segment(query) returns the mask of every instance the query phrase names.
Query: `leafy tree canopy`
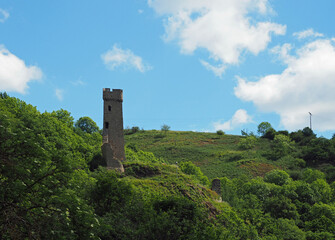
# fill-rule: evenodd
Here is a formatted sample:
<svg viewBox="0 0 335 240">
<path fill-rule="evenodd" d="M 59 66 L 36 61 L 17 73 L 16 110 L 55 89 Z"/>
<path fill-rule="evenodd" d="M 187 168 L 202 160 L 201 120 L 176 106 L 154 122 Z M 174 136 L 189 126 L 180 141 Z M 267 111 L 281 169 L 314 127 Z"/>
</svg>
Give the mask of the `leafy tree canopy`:
<svg viewBox="0 0 335 240">
<path fill-rule="evenodd" d="M 272 128 L 271 124 L 268 122 L 263 122 L 259 124 L 257 130 L 258 134 L 262 136 L 264 136 L 267 131 L 271 128 Z"/>
<path fill-rule="evenodd" d="M 99 131 L 99 128 L 95 122 L 89 117 L 82 117 L 78 119 L 75 124 L 75 127 L 78 128 L 84 132 L 89 133 L 89 134 L 94 133 Z"/>
</svg>

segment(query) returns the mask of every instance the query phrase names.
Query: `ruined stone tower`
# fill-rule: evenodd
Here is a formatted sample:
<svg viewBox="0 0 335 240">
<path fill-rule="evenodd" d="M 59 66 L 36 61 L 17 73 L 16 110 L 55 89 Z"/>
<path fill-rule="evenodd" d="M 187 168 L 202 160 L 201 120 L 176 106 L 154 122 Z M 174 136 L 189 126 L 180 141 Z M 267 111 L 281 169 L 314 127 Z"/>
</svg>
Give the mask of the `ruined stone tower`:
<svg viewBox="0 0 335 240">
<path fill-rule="evenodd" d="M 124 169 L 122 163 L 125 159 L 124 143 L 123 122 L 122 101 L 123 103 L 123 91 L 120 89 L 114 89 L 110 92 L 110 88 L 104 88 L 103 91 L 104 108 L 103 127 L 103 139 L 102 152 L 103 158 L 107 164 L 107 168 L 114 169 L 124 173 Z"/>
</svg>

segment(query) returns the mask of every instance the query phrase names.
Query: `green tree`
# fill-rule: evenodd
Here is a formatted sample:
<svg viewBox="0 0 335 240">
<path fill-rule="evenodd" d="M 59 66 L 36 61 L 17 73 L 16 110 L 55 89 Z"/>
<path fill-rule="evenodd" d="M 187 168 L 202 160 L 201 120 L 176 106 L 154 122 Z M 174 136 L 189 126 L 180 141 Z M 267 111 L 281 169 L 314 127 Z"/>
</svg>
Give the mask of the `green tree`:
<svg viewBox="0 0 335 240">
<path fill-rule="evenodd" d="M 322 172 L 318 170 L 309 168 L 307 168 L 303 170 L 303 180 L 308 183 L 311 183 L 317 180 L 318 179 L 325 179 L 325 174 Z"/>
<path fill-rule="evenodd" d="M 162 130 L 165 134 L 170 130 L 170 126 L 169 126 L 165 124 L 161 126 L 161 132 Z"/>
<path fill-rule="evenodd" d="M 74 125 L 74 119 L 71 115 L 71 113 L 66 110 L 62 109 L 58 110 L 51 113 L 51 116 L 53 116 L 59 120 L 64 123 L 70 128 L 72 128 Z"/>
<path fill-rule="evenodd" d="M 270 139 L 268 140 L 273 140 L 275 138 L 276 134 L 277 134 L 275 129 L 271 127 L 271 129 L 270 127 L 262 137 L 265 138 Z"/>
<path fill-rule="evenodd" d="M 271 157 L 275 160 L 288 155 L 292 152 L 293 152 L 294 148 L 293 141 L 287 136 L 280 134 L 276 135 L 275 136 L 272 143 L 272 150 Z"/>
<path fill-rule="evenodd" d="M 308 219 L 305 223 L 307 229 L 312 231 L 313 232 L 328 232 L 334 234 L 335 232 L 335 207 L 327 204 L 321 203 L 320 204 L 316 203 L 311 209 L 308 214 Z"/>
<path fill-rule="evenodd" d="M 328 203 L 331 201 L 332 195 L 332 190 L 329 184 L 323 179 L 318 179 L 311 183 L 311 187 L 314 191 L 318 202 L 321 201 L 324 203 Z"/>
<path fill-rule="evenodd" d="M 265 199 L 264 204 L 264 211 L 271 214 L 272 217 L 277 219 L 282 218 L 292 219 L 295 220 L 299 218 L 299 215 L 296 207 L 289 198 L 282 196 L 276 196 Z"/>
<path fill-rule="evenodd" d="M 0 145 L 0 203 L 1 207 L 0 216 L 0 234 L 3 239 L 72 239 L 77 238 L 86 239 L 90 237 L 94 238 L 94 229 L 90 226 L 96 224 L 91 207 L 72 190 L 69 183 L 75 171 L 86 167 L 84 159 L 79 151 L 82 140 L 67 124 L 49 113 L 40 113 L 34 107 L 14 98 L 0 98 L 0 134 L 1 138 Z"/>
<path fill-rule="evenodd" d="M 99 131 L 99 127 L 97 125 L 91 118 L 87 117 L 81 117 L 76 121 L 75 126 L 76 128 L 82 130 L 83 132 L 90 133 L 88 134 L 94 133 Z"/>
<path fill-rule="evenodd" d="M 217 130 L 216 134 L 217 133 L 219 135 L 224 135 L 224 132 L 221 130 Z"/>
<path fill-rule="evenodd" d="M 289 183 L 290 177 L 289 179 L 289 174 L 282 170 L 279 170 L 275 169 L 277 170 L 272 170 L 272 171 L 267 173 L 264 177 L 264 181 L 269 183 L 273 183 L 277 185 L 281 186 L 285 184 Z"/>
<path fill-rule="evenodd" d="M 257 131 L 260 136 L 264 136 L 267 131 L 271 128 L 272 128 L 271 124 L 268 122 L 263 122 L 259 124 L 257 130 Z"/>
</svg>

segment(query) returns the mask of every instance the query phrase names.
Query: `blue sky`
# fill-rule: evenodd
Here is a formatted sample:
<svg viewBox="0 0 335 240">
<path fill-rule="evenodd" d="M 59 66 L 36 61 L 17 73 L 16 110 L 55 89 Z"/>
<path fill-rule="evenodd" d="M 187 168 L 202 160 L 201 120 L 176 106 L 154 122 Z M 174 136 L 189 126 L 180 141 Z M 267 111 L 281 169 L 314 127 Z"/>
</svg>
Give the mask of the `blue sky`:
<svg viewBox="0 0 335 240">
<path fill-rule="evenodd" d="M 312 115 L 313 130 L 320 136 L 331 137 L 335 130 L 335 14 L 335 1 L 331 0 L 206 0 L 102 0 L 98 1 L 76 0 L 47 1 L 43 0 L 1 0 L 0 5 L 0 89 L 37 107 L 41 112 L 66 109 L 77 119 L 82 116 L 89 116 L 102 128 L 102 88 L 124 89 L 124 127 L 138 126 L 145 129 L 159 129 L 164 124 L 168 124 L 172 130 L 215 131 L 220 129 L 230 134 L 240 134 L 241 129 L 255 132 L 260 121 L 269 121 L 276 130 L 286 129 L 292 131 L 309 126 L 309 111 Z"/>
</svg>

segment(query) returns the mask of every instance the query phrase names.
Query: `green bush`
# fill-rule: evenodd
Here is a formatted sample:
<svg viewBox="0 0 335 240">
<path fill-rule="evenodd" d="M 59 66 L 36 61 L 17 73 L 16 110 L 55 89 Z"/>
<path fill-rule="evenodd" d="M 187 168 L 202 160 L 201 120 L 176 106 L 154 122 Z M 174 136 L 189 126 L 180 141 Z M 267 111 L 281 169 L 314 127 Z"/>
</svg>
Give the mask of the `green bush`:
<svg viewBox="0 0 335 240">
<path fill-rule="evenodd" d="M 276 169 L 271 171 L 264 176 L 264 181 L 266 182 L 273 183 L 277 185 L 281 186 L 288 183 L 290 178 L 289 179 L 289 174 L 282 170 L 278 170 Z"/>
<path fill-rule="evenodd" d="M 241 139 L 238 145 L 240 149 L 247 150 L 254 148 L 256 144 L 257 140 L 258 139 L 254 136 L 249 136 L 245 138 L 243 138 Z"/>
<path fill-rule="evenodd" d="M 217 130 L 216 134 L 217 132 L 217 135 L 224 135 L 225 133 L 221 130 Z"/>
<path fill-rule="evenodd" d="M 153 153 L 149 152 L 144 152 L 146 151 L 139 150 L 137 146 L 133 144 L 129 145 L 125 148 L 125 153 L 127 161 L 128 162 L 134 162 L 153 163 L 166 163 L 166 162 L 163 158 L 159 158 L 155 157 Z"/>
<path fill-rule="evenodd" d="M 169 126 L 165 124 L 161 126 L 161 132 L 162 130 L 165 134 L 170 130 L 170 126 Z"/>
<path fill-rule="evenodd" d="M 180 165 L 180 167 L 181 171 L 187 174 L 195 176 L 203 185 L 209 185 L 209 181 L 207 177 L 202 173 L 199 167 L 195 166 L 192 162 L 188 161 L 189 162 L 182 162 Z"/>
<path fill-rule="evenodd" d="M 275 136 L 272 143 L 272 149 L 271 158 L 274 160 L 280 159 L 282 157 L 286 156 L 290 154 L 295 150 L 293 140 L 292 142 L 290 138 L 291 137 L 280 134 L 276 135 Z"/>
</svg>

